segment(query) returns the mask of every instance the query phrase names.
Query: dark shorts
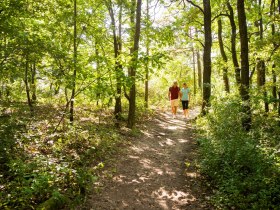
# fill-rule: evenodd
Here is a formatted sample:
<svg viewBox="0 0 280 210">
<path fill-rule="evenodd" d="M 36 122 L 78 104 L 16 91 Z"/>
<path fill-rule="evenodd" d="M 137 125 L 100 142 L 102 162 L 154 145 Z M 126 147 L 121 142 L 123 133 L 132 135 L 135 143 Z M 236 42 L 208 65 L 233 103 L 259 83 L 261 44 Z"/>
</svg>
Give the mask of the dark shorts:
<svg viewBox="0 0 280 210">
<path fill-rule="evenodd" d="M 182 101 L 183 110 L 188 109 L 189 101 Z"/>
</svg>

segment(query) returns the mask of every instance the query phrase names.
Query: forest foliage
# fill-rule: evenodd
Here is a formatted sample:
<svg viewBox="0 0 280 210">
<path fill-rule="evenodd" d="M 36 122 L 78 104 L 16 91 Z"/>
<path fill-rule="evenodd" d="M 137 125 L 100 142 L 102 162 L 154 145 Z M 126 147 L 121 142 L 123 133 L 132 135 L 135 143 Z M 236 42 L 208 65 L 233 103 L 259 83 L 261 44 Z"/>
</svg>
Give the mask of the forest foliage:
<svg viewBox="0 0 280 210">
<path fill-rule="evenodd" d="M 0 4 L 0 199 L 0 208 L 15 209 L 37 208 L 44 203 L 48 205 L 64 205 L 72 200 L 78 201 L 89 191 L 88 187 L 98 179 L 98 170 L 103 167 L 107 158 L 125 141 L 120 130 L 124 125 L 133 130 L 138 121 L 146 117 L 147 110 L 166 106 L 168 86 L 175 80 L 180 83 L 187 82 L 193 93 L 191 105 L 202 105 L 201 115 L 197 122 L 201 158 L 200 169 L 215 189 L 212 203 L 220 208 L 257 209 L 276 209 L 279 204 L 279 161 L 280 91 L 279 87 L 280 71 L 280 0 L 255 0 L 251 1 L 235 0 L 165 0 L 62 0 L 2 0 Z"/>
</svg>

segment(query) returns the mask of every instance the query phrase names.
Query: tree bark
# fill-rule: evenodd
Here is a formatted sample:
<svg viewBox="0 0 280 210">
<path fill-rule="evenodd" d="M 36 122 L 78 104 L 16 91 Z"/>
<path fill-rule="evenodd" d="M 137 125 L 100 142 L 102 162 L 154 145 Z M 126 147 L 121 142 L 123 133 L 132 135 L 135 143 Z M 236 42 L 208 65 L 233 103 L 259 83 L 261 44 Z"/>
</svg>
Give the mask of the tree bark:
<svg viewBox="0 0 280 210">
<path fill-rule="evenodd" d="M 26 54 L 25 70 L 25 75 L 24 80 L 26 92 L 27 100 L 28 105 L 31 113 L 33 112 L 33 106 L 32 101 L 30 95 L 30 90 L 28 80 L 28 74 L 29 64 L 28 57 Z"/>
<path fill-rule="evenodd" d="M 196 64 L 195 59 L 195 52 L 194 47 L 192 47 L 192 51 L 193 61 L 193 78 L 194 92 L 194 96 L 196 96 L 197 90 L 197 86 L 196 71 L 196 67 L 195 62 Z"/>
<path fill-rule="evenodd" d="M 237 0 L 237 9 L 238 13 L 239 29 L 240 38 L 241 50 L 241 96 L 243 102 L 242 107 L 242 109 L 244 116 L 242 120 L 242 124 L 245 130 L 248 131 L 251 129 L 251 108 L 250 103 L 249 86 L 250 88 L 249 81 L 249 53 L 248 40 L 247 27 L 247 23 L 245 11 L 244 0 Z"/>
<path fill-rule="evenodd" d="M 34 61 L 33 65 L 31 79 L 31 85 L 32 89 L 31 87 L 32 93 L 32 101 L 35 102 L 36 102 L 37 98 L 36 93 L 36 77 L 35 79 L 36 75 L 36 65 Z"/>
<path fill-rule="evenodd" d="M 74 0 L 74 17 L 73 15 L 74 21 L 74 33 L 73 52 L 73 68 L 72 85 L 72 90 L 70 106 L 70 122 L 73 123 L 74 119 L 74 102 L 75 98 L 76 84 L 77 66 L 77 0 Z"/>
<path fill-rule="evenodd" d="M 136 77 L 135 79 L 136 74 L 138 58 L 139 43 L 140 39 L 141 25 L 141 12 L 142 0 L 137 0 L 136 13 L 135 36 L 134 34 L 134 45 L 132 49 L 132 61 L 130 71 L 130 75 L 132 83 L 130 90 L 129 97 L 129 107 L 128 122 L 127 124 L 128 128 L 133 128 L 135 124 L 136 101 Z"/>
<path fill-rule="evenodd" d="M 274 110 L 277 110 L 277 105 L 278 107 L 277 100 L 277 87 L 276 82 L 277 84 L 277 78 L 275 70 L 276 65 L 274 62 L 272 65 L 272 79 L 273 83 L 272 90 L 272 95 L 274 100 L 273 105 Z M 273 20 L 271 24 L 271 32 L 273 38 L 275 35 L 275 26 L 274 22 L 275 14 L 276 9 L 275 0 L 273 0 L 271 1 L 270 10 L 270 16 L 274 17 L 272 18 Z M 273 43 L 274 48 L 276 48 L 277 45 L 274 40 Z"/>
<path fill-rule="evenodd" d="M 225 91 L 229 93 L 230 91 L 229 81 L 228 74 L 228 69 L 227 65 L 228 59 L 225 52 L 224 47 L 222 36 L 222 21 L 220 18 L 218 21 L 218 37 L 220 49 L 221 54 L 226 66 L 223 67 L 223 79 L 225 87 Z"/>
<path fill-rule="evenodd" d="M 240 69 L 237 57 L 236 44 L 236 26 L 234 16 L 234 12 L 232 7 L 230 3 L 228 2 L 227 1 L 227 6 L 230 13 L 228 17 L 229 17 L 230 22 L 231 26 L 231 48 L 232 60 L 234 65 L 235 71 L 235 77 L 236 83 L 238 86 L 240 91 L 241 77 L 241 69 Z"/>
<path fill-rule="evenodd" d="M 257 64 L 257 79 L 258 85 L 261 90 L 262 94 L 263 92 L 265 108 L 265 112 L 269 112 L 269 106 L 267 98 L 267 91 L 265 90 L 266 76 L 266 67 L 265 62 L 263 59 L 259 59 L 259 61 Z M 263 1 L 259 0 L 259 17 L 260 15 L 259 24 L 259 30 L 260 40 L 263 41 L 263 22 L 261 6 L 262 8 L 262 2 Z"/>
<path fill-rule="evenodd" d="M 96 69 L 97 85 L 98 89 L 96 94 L 97 102 L 96 100 L 96 105 L 99 106 L 99 102 L 101 98 L 101 92 L 100 87 L 101 83 L 100 72 L 100 65 L 99 54 L 99 50 L 96 42 L 95 45 L 95 55 L 97 59 L 96 60 Z"/>
<path fill-rule="evenodd" d="M 121 117 L 122 109 L 121 95 L 122 97 L 122 85 L 121 81 L 122 73 L 123 69 L 122 66 L 118 60 L 122 50 L 121 37 L 122 29 L 121 31 L 122 14 L 121 16 L 122 10 L 122 5 L 121 5 L 119 17 L 119 37 L 117 34 L 115 16 L 111 0 L 107 5 L 111 19 L 111 24 L 113 32 L 114 48 L 115 65 L 116 85 L 115 107 L 114 113 L 115 117 L 118 121 Z"/>
<path fill-rule="evenodd" d="M 198 86 L 201 90 L 202 86 L 202 74 L 201 63 L 200 52 L 198 49 L 196 53 L 197 54 L 196 58 L 197 56 L 197 62 L 198 76 Z"/>
<path fill-rule="evenodd" d="M 147 15 L 146 26 L 146 55 L 147 57 L 145 65 L 145 108 L 148 108 L 149 106 L 149 63 L 150 45 L 149 28 L 150 27 L 149 20 L 150 22 L 149 9 L 149 0 L 146 0 L 146 11 Z"/>
<path fill-rule="evenodd" d="M 211 88 L 211 49 L 212 43 L 211 18 L 211 7 L 210 0 L 203 0 L 204 10 L 204 29 L 205 41 L 203 59 L 203 64 L 204 68 L 203 75 L 203 95 L 202 114 L 204 115 L 207 113 L 206 108 L 210 106 Z"/>
</svg>

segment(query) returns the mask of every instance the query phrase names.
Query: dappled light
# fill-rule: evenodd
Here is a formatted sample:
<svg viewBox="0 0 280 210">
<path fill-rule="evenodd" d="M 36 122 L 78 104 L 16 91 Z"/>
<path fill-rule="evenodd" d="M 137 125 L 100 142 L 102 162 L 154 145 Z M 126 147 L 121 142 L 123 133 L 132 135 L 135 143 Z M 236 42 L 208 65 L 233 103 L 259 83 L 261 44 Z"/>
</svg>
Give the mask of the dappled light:
<svg viewBox="0 0 280 210">
<path fill-rule="evenodd" d="M 122 157 L 118 162 L 116 166 L 116 172 L 113 176 L 112 180 L 107 183 L 101 195 L 93 195 L 89 205 L 93 206 L 97 209 L 106 209 L 106 203 L 109 202 L 112 209 L 151 209 L 176 210 L 183 209 L 189 205 L 194 207 L 194 209 L 203 209 L 202 200 L 204 199 L 201 195 L 197 193 L 197 186 L 201 185 L 200 176 L 195 169 L 195 162 L 193 162 L 191 157 L 187 157 L 186 153 L 196 156 L 191 149 L 195 145 L 192 130 L 187 128 L 190 119 L 186 120 L 181 116 L 174 120 L 169 113 L 163 113 L 147 125 L 143 126 L 141 130 L 142 138 L 138 140 L 128 149 L 126 157 Z M 192 166 L 184 169 L 184 164 L 186 160 Z M 194 117 L 198 110 L 192 110 L 190 117 Z M 180 110 L 178 115 L 183 114 Z"/>
<path fill-rule="evenodd" d="M 1 0 L 0 7 L 0 209 L 76 210 L 202 210 L 223 209 L 257 210 L 280 209 L 280 55 L 280 0 L 89 0 Z"/>
</svg>

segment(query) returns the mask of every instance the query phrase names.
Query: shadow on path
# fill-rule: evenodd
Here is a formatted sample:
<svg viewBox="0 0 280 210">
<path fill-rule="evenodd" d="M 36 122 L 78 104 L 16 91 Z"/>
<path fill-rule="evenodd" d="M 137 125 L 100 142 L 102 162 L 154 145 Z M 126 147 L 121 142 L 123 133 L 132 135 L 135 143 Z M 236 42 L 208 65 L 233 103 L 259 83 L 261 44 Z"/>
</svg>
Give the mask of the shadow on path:
<svg viewBox="0 0 280 210">
<path fill-rule="evenodd" d="M 193 134 L 193 129 L 190 124 L 189 121 L 179 116 L 173 120 L 168 113 L 157 114 L 155 119 L 142 126 L 141 132 L 143 133 L 140 138 L 133 142 L 124 156 L 120 157 L 116 164 L 116 172 L 111 180 L 104 180 L 103 187 L 100 194 L 93 194 L 88 203 L 83 209 L 104 210 L 154 210 L 158 209 L 167 210 L 196 209 L 211 209 L 207 202 L 207 192 L 195 167 L 196 153 L 196 146 Z M 196 110 L 191 110 L 191 119 L 197 115 Z"/>
</svg>

